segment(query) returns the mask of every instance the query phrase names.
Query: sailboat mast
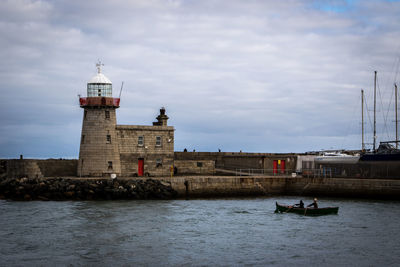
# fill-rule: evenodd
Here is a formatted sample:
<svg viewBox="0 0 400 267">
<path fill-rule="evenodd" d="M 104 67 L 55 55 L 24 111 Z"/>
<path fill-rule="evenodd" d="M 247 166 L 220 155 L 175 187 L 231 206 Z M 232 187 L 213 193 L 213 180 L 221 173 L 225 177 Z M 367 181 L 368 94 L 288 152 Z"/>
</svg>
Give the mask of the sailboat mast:
<svg viewBox="0 0 400 267">
<path fill-rule="evenodd" d="M 373 72 L 375 73 L 374 80 L 374 125 L 373 142 L 373 150 L 375 153 L 376 145 L 376 83 L 377 75 L 377 71 Z"/>
<path fill-rule="evenodd" d="M 395 82 L 395 117 L 396 133 L 396 149 L 398 149 L 398 115 L 397 110 L 398 112 L 397 103 L 398 98 L 397 95 L 397 85 Z"/>
<path fill-rule="evenodd" d="M 361 104 L 362 126 L 362 151 L 366 150 L 365 149 L 364 136 L 364 91 L 365 90 L 361 89 Z"/>
</svg>

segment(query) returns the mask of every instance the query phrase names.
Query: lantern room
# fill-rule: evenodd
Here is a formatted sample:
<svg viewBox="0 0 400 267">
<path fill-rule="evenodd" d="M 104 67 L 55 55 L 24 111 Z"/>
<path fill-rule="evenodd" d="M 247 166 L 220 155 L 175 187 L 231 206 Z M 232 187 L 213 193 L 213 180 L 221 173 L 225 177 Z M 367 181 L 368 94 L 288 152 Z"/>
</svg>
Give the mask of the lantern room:
<svg viewBox="0 0 400 267">
<path fill-rule="evenodd" d="M 94 77 L 91 78 L 87 84 L 87 97 L 80 97 L 79 99 L 81 107 L 86 108 L 92 107 L 96 108 L 101 107 L 107 107 L 118 108 L 119 106 L 120 98 L 112 98 L 112 83 L 101 71 L 101 67 L 105 65 L 100 62 L 96 63 L 97 73 Z"/>
<path fill-rule="evenodd" d="M 96 65 L 97 69 L 97 73 L 87 84 L 87 97 L 112 97 L 112 83 L 105 75 L 101 73 L 101 67 L 105 64 L 103 64 L 99 61 Z"/>
</svg>

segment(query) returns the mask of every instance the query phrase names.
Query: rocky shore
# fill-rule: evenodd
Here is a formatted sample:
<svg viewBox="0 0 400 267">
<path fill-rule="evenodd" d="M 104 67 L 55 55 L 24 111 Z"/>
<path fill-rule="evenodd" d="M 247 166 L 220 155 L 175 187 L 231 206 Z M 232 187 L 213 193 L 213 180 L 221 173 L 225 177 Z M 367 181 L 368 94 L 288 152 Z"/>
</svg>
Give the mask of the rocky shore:
<svg viewBox="0 0 400 267">
<path fill-rule="evenodd" d="M 150 179 L 145 180 L 93 179 L 54 178 L 24 178 L 16 179 L 5 179 L 0 182 L 0 199 L 25 200 L 92 200 L 107 200 L 130 199 L 170 199 L 177 197 L 177 192 L 172 188 L 170 184 L 161 181 Z"/>
</svg>

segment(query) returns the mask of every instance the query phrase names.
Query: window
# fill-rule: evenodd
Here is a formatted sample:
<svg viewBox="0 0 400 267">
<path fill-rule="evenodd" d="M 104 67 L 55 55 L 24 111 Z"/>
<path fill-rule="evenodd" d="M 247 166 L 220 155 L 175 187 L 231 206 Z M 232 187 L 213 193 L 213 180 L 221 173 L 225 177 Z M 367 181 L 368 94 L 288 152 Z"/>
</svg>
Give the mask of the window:
<svg viewBox="0 0 400 267">
<path fill-rule="evenodd" d="M 85 135 L 82 135 L 81 138 L 81 144 L 84 144 L 85 140 Z"/>
<path fill-rule="evenodd" d="M 197 162 L 197 167 L 202 167 L 203 165 L 203 163 L 201 162 Z"/>
<path fill-rule="evenodd" d="M 106 141 L 107 144 L 111 144 L 111 135 L 107 135 L 106 139 L 107 143 Z"/>
<path fill-rule="evenodd" d="M 138 136 L 138 146 L 143 146 L 144 144 L 144 136 Z"/>
<path fill-rule="evenodd" d="M 162 165 L 162 159 L 156 159 L 156 167 L 161 167 Z"/>
<path fill-rule="evenodd" d="M 112 162 L 113 161 L 108 161 L 108 170 L 112 170 L 113 169 Z"/>
<path fill-rule="evenodd" d="M 161 140 L 161 136 L 156 136 L 156 146 L 161 146 L 162 144 Z"/>
<path fill-rule="evenodd" d="M 105 117 L 106 119 L 110 119 L 110 111 L 106 110 L 105 113 Z"/>
</svg>

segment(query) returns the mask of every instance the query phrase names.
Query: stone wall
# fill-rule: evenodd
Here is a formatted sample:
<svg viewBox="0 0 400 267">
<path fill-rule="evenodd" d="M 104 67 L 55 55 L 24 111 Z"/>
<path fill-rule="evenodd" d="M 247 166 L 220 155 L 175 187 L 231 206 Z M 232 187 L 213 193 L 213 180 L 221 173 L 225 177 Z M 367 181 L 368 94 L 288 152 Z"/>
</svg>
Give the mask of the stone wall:
<svg viewBox="0 0 400 267">
<path fill-rule="evenodd" d="M 337 178 L 303 178 L 281 177 L 252 177 L 196 176 L 187 176 L 189 177 L 157 178 L 171 183 L 172 188 L 178 192 L 179 196 L 184 197 L 188 195 L 190 197 L 207 197 L 246 196 L 254 196 L 293 195 L 313 197 L 320 197 L 324 196 L 335 197 L 365 198 L 386 199 L 395 199 L 400 200 L 400 180 L 367 179 Z"/>
<path fill-rule="evenodd" d="M 13 159 L 9 160 L 1 160 L 1 171 L 4 176 L 10 178 L 19 178 L 23 177 L 34 178 L 48 177 L 73 176 L 77 176 L 77 168 L 78 160 L 52 159 L 43 160 L 31 159 Z"/>
<path fill-rule="evenodd" d="M 37 164 L 39 167 L 44 177 L 72 177 L 77 176 L 77 170 L 78 160 L 74 159 L 49 159 L 45 160 L 37 160 Z"/>
<path fill-rule="evenodd" d="M 174 161 L 175 173 L 177 175 L 185 175 L 189 174 L 206 175 L 213 175 L 215 172 L 215 161 L 211 160 L 176 160 Z"/>
<path fill-rule="evenodd" d="M 263 170 L 267 173 L 272 173 L 274 165 L 274 161 L 285 161 L 285 173 L 289 174 L 296 171 L 296 163 L 298 154 L 290 153 L 255 153 L 233 152 L 175 152 L 174 155 L 175 160 L 215 160 L 215 168 L 223 169 L 227 170 L 246 169 L 254 169 Z"/>
</svg>

